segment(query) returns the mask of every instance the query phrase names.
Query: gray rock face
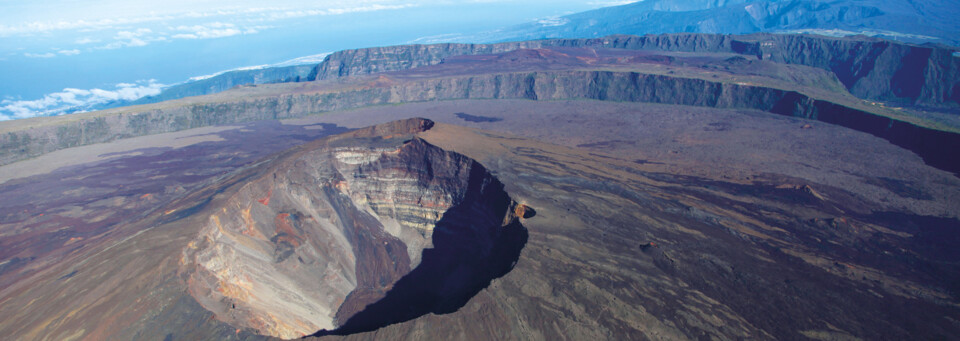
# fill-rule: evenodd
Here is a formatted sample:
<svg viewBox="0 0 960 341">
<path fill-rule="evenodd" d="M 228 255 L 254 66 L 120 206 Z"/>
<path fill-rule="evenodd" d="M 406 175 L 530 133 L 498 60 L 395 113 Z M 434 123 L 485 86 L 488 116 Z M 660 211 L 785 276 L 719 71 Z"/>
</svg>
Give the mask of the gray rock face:
<svg viewBox="0 0 960 341">
<path fill-rule="evenodd" d="M 302 117 L 309 114 L 375 105 L 422 101 L 456 99 L 516 99 L 551 100 L 576 98 L 701 106 L 721 108 L 752 108 L 785 115 L 813 118 L 877 135 L 917 153 L 934 166 L 953 172 L 960 171 L 948 150 L 937 146 L 959 144 L 957 135 L 813 98 L 797 92 L 752 85 L 715 82 L 695 79 L 627 72 L 595 71 L 550 71 L 544 72 L 494 74 L 422 80 L 389 87 L 379 87 L 334 93 L 299 94 L 152 111 L 123 116 L 101 118 L 58 126 L 5 134 L 0 142 L 4 146 L 0 160 L 8 163 L 59 149 L 146 134 L 140 132 L 159 133 L 212 125 L 267 119 Z M 165 124 L 149 124 L 145 122 L 169 122 Z M 56 132 L 54 138 L 49 137 L 51 130 Z"/>
<path fill-rule="evenodd" d="M 865 99 L 891 101 L 925 105 L 944 105 L 955 106 L 960 104 L 960 97 L 955 96 L 960 90 L 960 59 L 952 56 L 955 49 L 945 47 L 921 46 L 870 38 L 835 38 L 800 35 L 758 34 L 744 36 L 683 33 L 639 36 L 614 36 L 590 39 L 559 39 L 492 44 L 461 44 L 409 45 L 342 51 L 332 54 L 311 73 L 308 80 L 320 80 L 352 75 L 359 75 L 402 70 L 441 63 L 444 59 L 452 56 L 500 53 L 521 48 L 535 48 L 555 46 L 691 52 L 732 53 L 754 56 L 779 63 L 804 65 L 829 70 L 835 74 L 852 94 Z"/>
</svg>

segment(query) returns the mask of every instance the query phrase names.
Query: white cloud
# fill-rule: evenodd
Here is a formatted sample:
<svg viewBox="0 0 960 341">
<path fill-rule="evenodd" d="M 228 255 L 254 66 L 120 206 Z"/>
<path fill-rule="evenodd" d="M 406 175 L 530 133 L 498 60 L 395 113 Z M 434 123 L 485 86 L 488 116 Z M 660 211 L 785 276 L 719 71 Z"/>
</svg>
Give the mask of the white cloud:
<svg viewBox="0 0 960 341">
<path fill-rule="evenodd" d="M 141 28 L 134 31 L 121 31 L 116 34 L 115 39 L 131 39 L 135 38 L 140 37 L 153 32 L 151 29 L 145 28 Z"/>
<path fill-rule="evenodd" d="M 91 20 L 86 20 L 46 22 L 39 21 L 24 23 L 17 25 L 0 25 L 0 37 L 17 35 L 22 36 L 55 31 L 75 31 L 88 32 L 115 27 L 165 20 L 173 20 L 177 17 L 167 16 L 144 16 L 146 17 Z"/>
<path fill-rule="evenodd" d="M 147 42 L 143 40 L 135 38 L 130 40 L 124 41 L 118 41 L 99 47 L 102 49 L 116 49 L 124 47 L 134 47 L 143 46 L 147 45 Z"/>
<path fill-rule="evenodd" d="M 92 38 L 90 37 L 84 37 L 76 40 L 75 43 L 79 45 L 83 45 L 100 42 L 102 40 Z"/>
<path fill-rule="evenodd" d="M 939 38 L 931 36 L 908 34 L 890 31 L 880 30 L 869 30 L 851 31 L 839 29 L 798 29 L 794 30 L 780 30 L 773 33 L 796 34 L 811 34 L 835 37 L 840 37 L 858 35 L 864 35 L 873 37 L 900 38 L 904 38 L 930 40 L 935 40 Z"/>
<path fill-rule="evenodd" d="M 442 34 L 422 37 L 406 42 L 409 44 L 432 44 L 450 42 L 455 42 L 459 40 L 463 40 L 463 38 L 468 36 L 458 33 L 450 33 L 448 34 Z"/>
<path fill-rule="evenodd" d="M 131 31 L 118 31 L 114 37 L 115 41 L 100 48 L 105 49 L 115 49 L 125 47 L 136 47 L 148 45 L 148 41 L 155 41 L 160 39 L 148 37 L 149 34 L 153 33 L 152 29 L 145 28 L 141 28 Z"/>
<path fill-rule="evenodd" d="M 549 18 L 545 18 L 537 20 L 537 23 L 544 27 L 548 27 L 561 26 L 566 25 L 570 21 L 566 19 L 561 17 L 551 17 Z"/>
<path fill-rule="evenodd" d="M 245 27 L 245 34 L 251 34 L 258 33 L 261 31 L 269 29 L 275 28 L 275 26 L 269 25 L 254 25 L 256 26 L 251 26 Z"/>
<path fill-rule="evenodd" d="M 98 106 L 118 100 L 131 101 L 147 96 L 159 94 L 165 86 L 153 80 L 139 82 L 137 84 L 125 83 L 117 84 L 113 90 L 93 89 L 86 90 L 82 89 L 67 88 L 60 92 L 48 94 L 42 98 L 34 100 L 15 100 L 7 99 L 0 101 L 0 120 L 19 119 L 40 116 L 50 116 L 97 110 Z"/>
<path fill-rule="evenodd" d="M 308 1 L 279 1 L 286 6 L 258 7 L 239 5 L 228 8 L 208 8 L 204 10 L 190 10 L 178 12 L 158 13 L 154 11 L 140 11 L 123 15 L 112 15 L 107 18 L 81 19 L 72 20 L 55 18 L 44 21 L 34 21 L 6 24 L 0 24 L 0 37 L 11 36 L 28 36 L 33 34 L 60 31 L 90 32 L 101 30 L 138 25 L 151 24 L 206 18 L 226 18 L 248 22 L 258 22 L 319 15 L 336 15 L 350 13 L 397 9 L 418 6 L 410 3 L 399 3 L 395 0 L 375 0 L 371 1 L 361 1 L 359 5 L 351 2 L 331 1 L 322 2 Z"/>
<path fill-rule="evenodd" d="M 296 18 L 311 16 L 338 15 L 352 13 L 367 12 L 385 10 L 395 10 L 418 6 L 414 4 L 406 4 L 388 5 L 374 4 L 365 6 L 319 9 L 296 10 L 274 11 L 264 14 L 265 19 L 270 20 L 278 20 Z"/>
<path fill-rule="evenodd" d="M 200 37 L 196 35 L 192 34 L 176 34 L 172 36 L 172 38 L 177 39 L 199 39 Z"/>
<path fill-rule="evenodd" d="M 231 71 L 254 70 L 272 67 L 280 67 L 297 65 L 316 64 L 322 62 L 331 53 L 322 53 L 313 55 L 305 56 L 292 59 L 282 62 L 274 64 L 268 64 L 242 67 L 218 72 L 211 74 L 193 77 L 189 78 L 187 82 L 208 79 Z"/>
<path fill-rule="evenodd" d="M 641 2 L 644 0 L 630 0 L 620 1 L 614 0 L 612 1 L 596 1 L 588 2 L 589 6 L 590 5 L 601 7 L 605 7 L 618 6 L 639 2 Z"/>
<path fill-rule="evenodd" d="M 193 77 L 189 78 L 188 82 L 191 81 L 197 81 L 211 78 L 229 72 L 234 71 L 257 70 L 267 68 L 273 66 L 273 65 L 264 64 L 264 65 L 247 66 L 218 72 L 211 74 L 200 76 Z"/>
<path fill-rule="evenodd" d="M 312 55 L 300 57 L 289 60 L 275 64 L 269 65 L 271 67 L 277 67 L 297 65 L 316 64 L 321 62 L 332 53 L 326 52 L 328 53 L 323 53 Z"/>
<path fill-rule="evenodd" d="M 38 54 L 34 53 L 24 53 L 24 56 L 31 58 L 52 58 L 56 56 L 57 55 L 51 52 L 47 52 L 49 53 Z"/>
<path fill-rule="evenodd" d="M 127 7 L 122 5 L 118 10 L 130 10 L 134 12 L 121 15 L 114 11 L 94 11 L 86 5 L 83 10 L 90 13 L 69 12 L 57 13 L 38 7 L 33 11 L 46 15 L 49 19 L 29 21 L 43 16 L 35 15 L 21 22 L 14 16 L 9 18 L 0 13 L 0 38 L 13 36 L 30 39 L 39 35 L 48 36 L 63 35 L 75 44 L 38 53 L 18 50 L 17 54 L 31 58 L 49 58 L 74 55 L 93 50 L 107 50 L 145 46 L 159 42 L 169 42 L 175 40 L 190 40 L 213 39 L 256 34 L 281 25 L 283 20 L 315 16 L 328 16 L 362 12 L 394 10 L 418 6 L 422 4 L 405 0 L 365 0 L 357 1 L 335 0 L 272 0 L 273 6 L 258 7 L 251 1 L 238 0 L 229 4 L 215 1 L 175 0 L 164 0 L 171 4 L 161 6 L 163 10 L 145 11 L 148 5 Z M 179 2 L 191 2 L 190 6 L 172 6 Z M 165 8 L 182 8 L 174 13 Z M 19 49 L 23 47 L 12 46 L 8 49 Z M 106 12 L 114 13 L 108 17 L 104 17 Z"/>
<path fill-rule="evenodd" d="M 235 27 L 235 25 L 230 23 L 215 22 L 202 25 L 184 26 L 175 27 L 175 30 L 188 33 L 181 33 L 172 35 L 171 38 L 178 39 L 206 39 L 227 37 L 242 34 L 243 32 Z"/>
</svg>

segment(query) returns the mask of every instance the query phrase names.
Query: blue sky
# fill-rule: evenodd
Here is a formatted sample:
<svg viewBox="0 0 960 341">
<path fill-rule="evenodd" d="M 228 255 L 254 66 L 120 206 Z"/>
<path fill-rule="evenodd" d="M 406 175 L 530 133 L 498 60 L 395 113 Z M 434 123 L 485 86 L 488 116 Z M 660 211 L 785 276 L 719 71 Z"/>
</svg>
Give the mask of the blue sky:
<svg viewBox="0 0 960 341">
<path fill-rule="evenodd" d="M 279 0 L 266 1 L 180 0 L 148 1 L 88 0 L 0 0 L 0 120 L 79 111 L 96 104 L 114 100 L 131 99 L 158 93 L 163 87 L 194 77 L 246 66 L 274 64 L 300 57 L 351 48 L 419 42 L 436 42 L 525 22 L 546 19 L 599 7 L 621 4 L 625 1 L 589 1 L 561 0 L 552 1 L 454 0 L 415 1 L 395 0 L 327 1 Z"/>
<path fill-rule="evenodd" d="M 301 1 L 281 0 L 264 3 L 251 1 L 171 0 L 145 2 L 105 0 L 95 1 L 59 0 L 42 0 L 38 1 L 2 1 L 0 7 L 0 38 L 28 38 L 18 42 L 26 57 L 47 58 L 73 55 L 94 50 L 144 46 L 151 43 L 187 39 L 213 39 L 245 34 L 255 34 L 263 30 L 272 28 L 286 20 L 314 16 L 340 15 L 360 12 L 379 11 L 422 6 L 426 4 L 397 1 Z M 63 44 L 59 46 L 35 44 L 54 42 Z"/>
</svg>

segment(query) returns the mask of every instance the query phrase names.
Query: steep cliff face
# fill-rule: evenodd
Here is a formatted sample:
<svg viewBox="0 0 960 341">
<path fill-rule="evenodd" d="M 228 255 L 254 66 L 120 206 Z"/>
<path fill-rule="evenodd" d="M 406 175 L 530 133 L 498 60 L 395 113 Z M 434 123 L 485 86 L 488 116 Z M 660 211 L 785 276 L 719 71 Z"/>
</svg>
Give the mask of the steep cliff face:
<svg viewBox="0 0 960 341">
<path fill-rule="evenodd" d="M 955 106 L 960 103 L 949 95 L 956 89 L 960 80 L 960 58 L 952 56 L 953 50 L 941 47 L 912 45 L 880 40 L 832 39 L 790 35 L 773 35 L 764 38 L 759 44 L 759 56 L 776 62 L 807 65 L 829 70 L 835 73 L 852 94 L 862 98 L 932 106 L 943 105 Z"/>
<path fill-rule="evenodd" d="M 431 127 L 432 122 L 417 119 L 356 133 L 352 137 L 327 140 L 312 144 L 272 164 L 266 172 L 244 183 L 240 189 L 214 209 L 196 239 L 182 253 L 181 268 L 192 296 L 221 321 L 263 335 L 292 339 L 323 330 L 333 330 L 371 304 L 384 298 L 397 282 L 422 265 L 430 268 L 436 260 L 420 264 L 425 250 L 449 248 L 435 234 L 468 234 L 473 238 L 457 247 L 475 250 L 471 262 L 483 262 L 492 256 L 502 235 L 518 232 L 516 204 L 504 192 L 503 185 L 474 160 L 436 147 L 408 134 Z"/>
<path fill-rule="evenodd" d="M 952 55 L 955 50 L 943 47 L 913 45 L 872 38 L 836 38 L 800 35 L 758 34 L 740 36 L 707 34 L 662 34 L 641 36 L 613 36 L 589 39 L 560 39 L 492 44 L 461 44 L 409 45 L 342 51 L 329 55 L 307 79 L 314 80 L 401 70 L 440 63 L 449 56 L 498 53 L 523 48 L 554 46 L 693 52 L 734 53 L 754 56 L 775 62 L 816 67 L 834 72 L 852 94 L 865 99 L 891 101 L 934 106 L 944 105 L 953 106 L 960 104 L 955 95 L 960 85 L 960 59 Z"/>
<path fill-rule="evenodd" d="M 207 126 L 258 120 L 299 117 L 311 114 L 375 105 L 450 99 L 527 99 L 534 100 L 589 99 L 671 104 L 723 108 L 746 108 L 820 120 L 876 135 L 917 153 L 933 166 L 956 173 L 960 171 L 960 166 L 944 146 L 960 146 L 960 135 L 925 127 L 841 105 L 793 91 L 736 82 L 712 81 L 666 75 L 613 71 L 538 71 L 532 72 L 496 73 L 410 80 L 335 91 L 290 94 L 180 107 L 74 121 L 58 126 L 51 126 L 0 135 L 0 163 L 8 163 L 60 149 L 121 138 Z"/>
<path fill-rule="evenodd" d="M 960 84 L 960 59 L 952 55 L 956 50 L 940 46 L 921 46 L 870 38 L 834 38 L 803 35 L 757 34 L 741 36 L 690 34 L 664 34 L 638 37 L 634 36 L 614 36 L 597 39 L 573 40 L 555 40 L 559 45 L 580 46 L 604 46 L 629 49 L 652 49 L 668 51 L 711 52 L 729 52 L 753 56 L 780 63 L 805 65 L 828 70 L 834 73 L 852 94 L 865 99 L 891 101 L 934 106 L 942 105 L 955 106 L 960 104 L 952 95 Z"/>
<path fill-rule="evenodd" d="M 406 45 L 347 50 L 335 52 L 325 58 L 323 62 L 315 67 L 306 79 L 310 81 L 330 79 L 341 77 L 404 70 L 441 63 L 446 57 L 465 55 L 494 54 L 524 48 L 532 48 L 541 46 L 540 42 L 518 42 L 494 44 L 460 44 L 452 43 L 429 45 Z"/>
</svg>

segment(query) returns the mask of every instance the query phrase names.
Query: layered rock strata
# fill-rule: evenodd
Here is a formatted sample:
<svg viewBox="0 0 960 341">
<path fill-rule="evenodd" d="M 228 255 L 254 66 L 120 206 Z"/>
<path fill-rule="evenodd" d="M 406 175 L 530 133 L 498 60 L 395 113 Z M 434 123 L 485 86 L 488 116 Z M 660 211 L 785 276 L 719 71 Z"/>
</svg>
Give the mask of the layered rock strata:
<svg viewBox="0 0 960 341">
<path fill-rule="evenodd" d="M 834 72 L 852 94 L 865 99 L 895 101 L 925 105 L 960 105 L 960 58 L 953 56 L 957 49 L 943 46 L 923 46 L 872 38 L 838 38 L 804 35 L 767 34 L 733 35 L 679 33 L 641 36 L 619 35 L 588 39 L 556 39 L 490 44 L 459 44 L 407 45 L 339 51 L 328 56 L 306 79 L 313 80 L 333 79 L 338 77 L 396 71 L 441 63 L 445 58 L 461 55 L 493 54 L 525 48 L 562 47 L 608 48 L 636 50 L 672 51 L 707 53 L 735 53 L 786 64 L 795 64 L 815 67 Z"/>
<path fill-rule="evenodd" d="M 313 143 L 274 162 L 268 170 L 245 182 L 242 187 L 214 208 L 198 236 L 182 253 L 181 271 L 194 298 L 221 321 L 259 334 L 291 339 L 311 334 L 321 329 L 332 330 L 387 294 L 397 282 L 419 266 L 425 249 L 434 248 L 434 233 L 467 233 L 475 237 L 462 247 L 473 245 L 488 251 L 475 254 L 476 262 L 486 260 L 501 234 L 518 228 L 515 205 L 503 190 L 503 185 L 475 161 L 456 153 L 445 151 L 408 134 L 431 127 L 432 122 L 416 119 L 357 132 L 350 136 Z M 447 212 L 470 207 L 467 220 L 451 223 Z"/>
</svg>

